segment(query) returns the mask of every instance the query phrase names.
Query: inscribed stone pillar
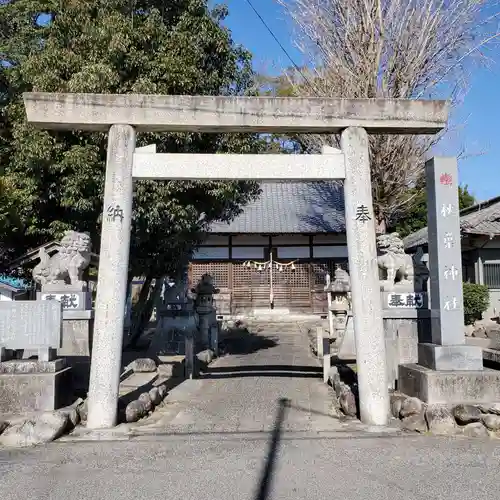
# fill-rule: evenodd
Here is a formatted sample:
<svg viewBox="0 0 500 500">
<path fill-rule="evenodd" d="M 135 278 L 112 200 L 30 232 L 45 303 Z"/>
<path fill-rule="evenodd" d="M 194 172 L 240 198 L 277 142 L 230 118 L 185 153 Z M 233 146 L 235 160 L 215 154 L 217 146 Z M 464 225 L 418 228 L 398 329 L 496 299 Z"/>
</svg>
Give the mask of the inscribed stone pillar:
<svg viewBox="0 0 500 500">
<path fill-rule="evenodd" d="M 345 216 L 351 286 L 353 319 L 357 358 L 357 370 L 361 421 L 371 425 L 387 425 L 389 416 L 389 400 L 385 342 L 382 313 L 373 206 L 372 199 L 368 136 L 364 128 L 350 127 L 342 132 L 341 147 L 345 157 L 345 167 L 346 173 L 344 185 L 345 203 Z"/>
<path fill-rule="evenodd" d="M 108 428 L 116 425 L 118 396 L 126 299 L 131 225 L 133 186 L 132 169 L 136 138 L 135 128 L 128 125 L 113 125 L 109 130 L 101 240 L 93 342 L 89 391 L 88 428 Z"/>
<path fill-rule="evenodd" d="M 465 343 L 464 328 L 460 228 L 458 188 L 458 172 L 456 158 L 433 158 L 426 163 L 426 183 L 428 214 L 428 233 L 430 284 L 432 300 L 431 309 L 438 313 L 432 329 L 432 343 L 442 345 L 459 345 Z"/>
<path fill-rule="evenodd" d="M 419 364 L 435 370 L 479 370 L 483 369 L 482 350 L 476 346 L 465 345 L 462 281 L 462 272 L 457 160 L 452 157 L 438 157 L 428 161 L 426 165 L 426 181 L 428 212 L 429 265 L 430 277 L 432 319 L 431 344 L 419 344 Z"/>
</svg>

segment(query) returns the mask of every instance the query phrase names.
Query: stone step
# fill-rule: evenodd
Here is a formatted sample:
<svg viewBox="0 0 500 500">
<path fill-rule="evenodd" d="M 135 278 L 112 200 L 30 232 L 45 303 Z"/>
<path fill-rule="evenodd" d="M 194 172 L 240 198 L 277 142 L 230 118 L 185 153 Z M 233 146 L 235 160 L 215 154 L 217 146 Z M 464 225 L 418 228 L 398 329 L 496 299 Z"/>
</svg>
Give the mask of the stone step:
<svg viewBox="0 0 500 500">
<path fill-rule="evenodd" d="M 120 396 L 125 395 L 141 387 L 154 381 L 158 376 L 158 372 L 145 372 L 135 373 L 133 372 L 123 380 L 120 384 L 119 388 L 119 392 Z"/>
</svg>

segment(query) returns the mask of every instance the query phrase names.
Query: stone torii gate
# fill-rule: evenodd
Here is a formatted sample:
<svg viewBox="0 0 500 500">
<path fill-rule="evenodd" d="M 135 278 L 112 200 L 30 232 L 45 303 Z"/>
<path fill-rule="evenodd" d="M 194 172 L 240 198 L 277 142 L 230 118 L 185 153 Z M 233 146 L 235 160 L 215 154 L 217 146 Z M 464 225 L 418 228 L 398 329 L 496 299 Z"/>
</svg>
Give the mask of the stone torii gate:
<svg viewBox="0 0 500 500">
<path fill-rule="evenodd" d="M 118 396 L 132 211 L 133 178 L 161 179 L 278 180 L 315 180 L 344 179 L 345 215 L 357 359 L 361 420 L 370 425 L 386 425 L 389 417 L 389 400 L 377 259 L 369 161 L 368 134 L 435 134 L 446 126 L 449 106 L 444 101 L 296 98 L 75 94 L 26 93 L 24 99 L 28 121 L 38 127 L 52 130 L 67 129 L 108 132 L 108 144 L 103 217 L 89 394 L 88 428 L 106 428 L 116 425 Z M 240 132 L 340 134 L 342 152 L 326 147 L 323 155 L 222 155 L 158 154 L 136 149 L 136 132 L 190 132 L 221 133 Z"/>
</svg>

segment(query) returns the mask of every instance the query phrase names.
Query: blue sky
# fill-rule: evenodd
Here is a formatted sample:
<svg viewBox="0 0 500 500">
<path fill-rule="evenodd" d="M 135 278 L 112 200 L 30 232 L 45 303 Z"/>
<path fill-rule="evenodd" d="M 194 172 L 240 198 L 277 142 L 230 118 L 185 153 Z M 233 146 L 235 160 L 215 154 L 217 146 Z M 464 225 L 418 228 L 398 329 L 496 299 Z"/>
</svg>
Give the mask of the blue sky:
<svg viewBox="0 0 500 500">
<path fill-rule="evenodd" d="M 460 109 L 455 112 L 454 120 L 459 131 L 443 142 L 443 154 L 456 155 L 463 148 L 469 155 L 459 162 L 460 182 L 467 185 L 478 201 L 482 201 L 500 195 L 500 176 L 499 172 L 500 146 L 500 96 L 498 91 L 500 78 L 500 53 L 496 58 L 498 63 L 489 68 L 477 68 L 470 81 L 470 88 Z M 254 65 L 257 70 L 270 73 L 277 73 L 281 69 L 290 65 L 289 60 L 245 0 L 224 0 L 229 9 L 230 14 L 225 23 L 232 31 L 234 40 L 252 51 L 254 58 Z M 304 62 L 299 52 L 293 48 L 291 28 L 286 16 L 274 0 L 252 0 L 253 4 L 297 64 Z"/>
</svg>

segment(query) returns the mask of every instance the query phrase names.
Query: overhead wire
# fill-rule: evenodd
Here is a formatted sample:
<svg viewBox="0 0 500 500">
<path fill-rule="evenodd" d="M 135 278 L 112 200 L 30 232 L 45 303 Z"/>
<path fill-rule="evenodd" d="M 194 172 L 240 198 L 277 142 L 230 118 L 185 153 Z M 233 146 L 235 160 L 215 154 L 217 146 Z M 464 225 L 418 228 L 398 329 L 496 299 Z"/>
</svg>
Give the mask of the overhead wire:
<svg viewBox="0 0 500 500">
<path fill-rule="evenodd" d="M 311 82 L 308 78 L 304 73 L 300 67 L 295 61 L 289 52 L 284 46 L 260 13 L 255 6 L 251 0 L 245 0 L 250 7 L 266 29 L 278 45 L 282 51 L 291 63 L 295 69 L 302 77 L 312 90 L 317 96 L 317 94 Z"/>
</svg>

